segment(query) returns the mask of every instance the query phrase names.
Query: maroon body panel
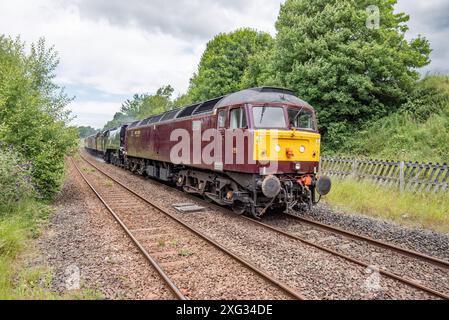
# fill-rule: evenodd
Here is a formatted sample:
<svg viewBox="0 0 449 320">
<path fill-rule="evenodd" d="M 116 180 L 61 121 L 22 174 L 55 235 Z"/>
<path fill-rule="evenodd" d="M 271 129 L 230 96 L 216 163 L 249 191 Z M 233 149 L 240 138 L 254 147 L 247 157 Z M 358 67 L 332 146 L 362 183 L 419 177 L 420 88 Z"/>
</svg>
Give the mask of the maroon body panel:
<svg viewBox="0 0 449 320">
<path fill-rule="evenodd" d="M 201 121 L 201 135 L 208 129 L 216 129 L 217 117 L 215 113 L 207 114 L 172 120 L 155 124 L 140 126 L 128 129 L 126 133 L 125 144 L 127 156 L 136 158 L 147 159 L 171 163 L 170 153 L 172 149 L 179 141 L 170 141 L 171 134 L 177 129 L 184 129 L 189 135 L 189 137 L 193 137 L 193 123 Z M 234 140 L 233 157 L 234 161 L 230 164 L 226 164 L 225 157 L 225 140 L 223 131 L 217 130 L 217 134 L 216 139 L 222 139 L 223 171 L 259 174 L 262 166 L 258 163 L 253 161 L 252 156 L 252 141 L 254 141 L 252 130 L 244 130 L 247 135 L 244 140 L 244 151 L 236 147 Z M 200 162 L 194 163 L 193 143 L 190 138 L 190 160 L 188 166 L 196 168 L 216 171 L 214 164 L 204 163 L 202 157 L 197 155 Z M 281 161 L 278 164 L 277 174 L 290 173 L 297 173 L 294 167 L 295 162 Z M 311 173 L 318 172 L 319 162 L 301 162 L 301 173 Z M 244 152 L 244 159 L 243 163 L 237 163 L 237 152 Z M 201 151 L 211 142 L 209 141 L 202 141 Z M 234 107 L 226 107 L 226 109 Z"/>
</svg>

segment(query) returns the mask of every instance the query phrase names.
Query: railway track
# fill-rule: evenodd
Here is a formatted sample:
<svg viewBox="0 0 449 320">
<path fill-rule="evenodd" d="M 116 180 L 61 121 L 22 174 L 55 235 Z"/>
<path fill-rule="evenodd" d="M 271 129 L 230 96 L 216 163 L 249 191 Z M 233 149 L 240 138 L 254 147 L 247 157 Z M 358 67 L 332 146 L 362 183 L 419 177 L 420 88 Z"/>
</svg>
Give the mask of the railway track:
<svg viewBox="0 0 449 320">
<path fill-rule="evenodd" d="M 297 240 L 303 243 L 321 250 L 339 257 L 358 265 L 367 268 L 373 267 L 370 264 L 342 253 L 320 244 L 310 241 L 305 238 L 285 231 L 281 229 L 256 220 L 255 219 L 243 216 L 242 218 L 246 219 L 258 225 L 268 229 L 272 230 L 277 233 L 287 237 L 291 239 Z M 415 288 L 421 290 L 434 296 L 442 299 L 449 300 L 449 295 L 421 284 L 416 281 L 412 280 L 396 274 L 387 270 L 383 268 L 376 268 L 379 273 L 385 276 L 398 281 L 402 283 Z"/>
<path fill-rule="evenodd" d="M 367 242 L 378 247 L 388 249 L 404 255 L 430 263 L 436 266 L 444 268 L 449 270 L 449 261 L 430 256 L 416 251 L 403 248 L 393 244 L 381 241 L 365 236 L 361 235 L 333 226 L 302 217 L 291 214 L 288 214 L 288 217 L 298 221 L 304 223 L 315 226 L 321 229 L 330 231 L 335 234 L 339 234 L 343 236 Z"/>
<path fill-rule="evenodd" d="M 82 160 L 102 175 L 108 179 L 106 184 L 91 182 L 79 167 L 74 159 L 71 160 L 77 171 L 90 188 L 107 209 L 150 264 L 154 268 L 173 294 L 175 298 L 183 300 L 188 299 L 187 295 L 180 289 L 176 282 L 164 266 L 164 264 L 178 264 L 179 261 L 159 262 L 154 251 L 148 243 L 149 232 L 154 229 L 155 220 L 150 218 L 157 214 L 161 215 L 166 219 L 171 221 L 177 224 L 178 228 L 183 229 L 193 236 L 208 244 L 222 254 L 238 263 L 242 267 L 272 286 L 287 297 L 300 300 L 306 300 L 303 295 L 246 260 L 232 252 L 217 242 L 190 225 L 182 221 L 166 210 L 160 207 L 150 200 L 137 193 L 99 168 L 88 160 L 81 156 Z M 175 229 L 168 230 L 168 224 L 162 225 L 158 224 L 158 234 L 167 234 Z M 112 188 L 115 191 L 122 190 L 119 192 L 111 192 Z M 170 272 L 178 275 L 180 273 Z M 222 268 L 223 264 L 217 267 Z M 199 273 L 205 270 L 198 270 Z M 143 228 L 142 226 L 152 226 Z"/>
<path fill-rule="evenodd" d="M 443 268 L 449 268 L 449 263 L 443 260 L 425 255 L 417 252 L 399 247 L 377 240 L 355 234 L 345 230 L 320 223 L 307 219 L 291 215 L 288 216 L 292 218 L 304 223 L 350 238 L 367 242 L 378 247 L 396 252 L 437 266 Z M 277 233 L 290 239 L 292 239 L 326 252 L 339 257 L 347 261 L 366 268 L 371 268 L 370 264 L 317 243 L 310 241 L 303 237 L 286 231 L 255 219 L 241 215 L 241 218 L 259 226 Z M 383 275 L 406 285 L 425 292 L 436 297 L 449 300 L 449 295 L 421 284 L 416 281 L 401 276 L 382 268 L 378 268 L 378 272 Z M 163 186 L 181 194 L 184 196 L 194 200 L 203 204 L 207 207 L 210 207 L 228 214 L 232 212 L 227 209 L 206 201 L 193 195 L 187 194 L 175 188 L 170 187 L 164 184 L 160 184 Z M 97 169 L 101 171 L 100 168 L 86 159 L 84 159 Z M 108 173 L 104 173 L 109 177 Z"/>
</svg>

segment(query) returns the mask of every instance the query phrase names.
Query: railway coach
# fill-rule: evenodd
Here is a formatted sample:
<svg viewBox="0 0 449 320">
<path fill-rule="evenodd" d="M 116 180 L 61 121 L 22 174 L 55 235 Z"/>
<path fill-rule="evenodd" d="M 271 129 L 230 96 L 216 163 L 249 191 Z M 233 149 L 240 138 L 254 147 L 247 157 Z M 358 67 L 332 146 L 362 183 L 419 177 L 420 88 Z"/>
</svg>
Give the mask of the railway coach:
<svg viewBox="0 0 449 320">
<path fill-rule="evenodd" d="M 92 135 L 84 139 L 84 145 L 85 149 L 89 151 L 90 152 L 95 152 L 96 150 L 96 135 Z"/>
<path fill-rule="evenodd" d="M 211 100 L 170 111 L 118 128 L 100 134 L 102 143 L 96 150 L 103 154 L 106 161 L 123 167 L 139 174 L 174 183 L 187 192 L 201 195 L 207 200 L 231 207 L 236 213 L 241 214 L 246 212 L 258 217 L 273 209 L 288 211 L 299 209 L 308 209 L 330 190 L 330 180 L 326 177 L 319 177 L 320 149 L 320 135 L 317 129 L 315 111 L 309 104 L 295 96 L 293 92 L 287 89 L 270 87 L 261 87 L 244 90 Z M 110 149 L 105 148 L 109 141 L 115 141 Z"/>
</svg>

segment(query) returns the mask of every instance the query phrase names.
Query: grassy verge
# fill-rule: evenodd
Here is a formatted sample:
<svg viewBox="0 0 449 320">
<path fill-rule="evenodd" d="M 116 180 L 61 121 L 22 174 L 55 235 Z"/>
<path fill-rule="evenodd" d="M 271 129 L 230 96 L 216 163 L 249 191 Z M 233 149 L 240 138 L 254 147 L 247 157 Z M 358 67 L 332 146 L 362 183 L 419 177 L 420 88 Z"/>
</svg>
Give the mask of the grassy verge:
<svg viewBox="0 0 449 320">
<path fill-rule="evenodd" d="M 347 211 L 351 211 L 370 216 L 387 219 L 402 224 L 413 227 L 419 227 L 445 233 L 449 232 L 449 197 L 445 194 L 414 194 L 410 192 L 400 193 L 396 188 L 390 188 L 380 187 L 369 181 L 334 180 L 331 193 L 326 197 L 325 202 L 334 207 L 337 207 Z"/>
<path fill-rule="evenodd" d="M 51 274 L 41 268 L 25 268 L 20 265 L 20 255 L 27 251 L 33 239 L 39 236 L 41 227 L 43 223 L 47 218 L 50 211 L 49 206 L 38 202 L 35 200 L 23 200 L 20 203 L 1 208 L 0 229 L 0 299 L 55 299 L 58 297 L 49 291 L 49 286 L 51 279 Z"/>
<path fill-rule="evenodd" d="M 24 200 L 13 206 L 0 206 L 0 300 L 15 299 L 96 299 L 101 297 L 96 292 L 85 290 L 73 292 L 63 296 L 58 295 L 50 290 L 50 286 L 52 279 L 52 275 L 49 269 L 40 266 L 34 267 L 26 267 L 21 258 L 25 254 L 33 250 L 33 240 L 39 236 L 46 220 L 48 219 L 51 209 L 49 205 L 31 199 L 29 200 Z"/>
</svg>

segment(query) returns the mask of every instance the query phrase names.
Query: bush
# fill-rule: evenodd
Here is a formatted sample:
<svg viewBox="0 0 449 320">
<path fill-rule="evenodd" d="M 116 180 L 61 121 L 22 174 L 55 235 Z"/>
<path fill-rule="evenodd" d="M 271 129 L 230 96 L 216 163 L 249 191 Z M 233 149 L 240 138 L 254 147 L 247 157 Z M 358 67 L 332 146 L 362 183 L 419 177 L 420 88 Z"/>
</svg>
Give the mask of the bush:
<svg viewBox="0 0 449 320">
<path fill-rule="evenodd" d="M 406 103 L 401 107 L 400 111 L 407 113 L 419 122 L 423 122 L 430 118 L 432 115 L 441 113 L 449 110 L 449 85 L 446 87 L 442 84 L 449 83 L 449 76 L 432 76 L 426 78 L 418 84 L 412 95 L 408 99 Z"/>
<path fill-rule="evenodd" d="M 11 149 L 0 146 L 0 218 L 7 208 L 18 203 L 19 201 L 32 195 L 34 191 L 31 184 L 31 168 L 30 164 L 25 162 L 20 156 L 20 155 Z"/>
<path fill-rule="evenodd" d="M 426 78 L 419 83 L 415 91 L 405 104 L 401 107 L 400 111 L 366 125 L 362 130 L 355 132 L 338 146 L 332 149 L 333 152 L 350 156 L 357 156 L 386 159 L 425 162 L 432 162 L 447 163 L 449 158 L 449 150 L 447 146 L 449 139 L 449 84 L 449 77 L 434 76 Z"/>
<path fill-rule="evenodd" d="M 33 165 L 31 173 L 32 182 L 36 189 L 43 198 L 51 198 L 58 192 L 64 173 L 64 158 L 77 143 L 77 129 L 66 126 L 70 120 L 69 113 L 64 109 L 70 100 L 58 86 L 53 83 L 54 72 L 58 64 L 58 58 L 53 48 L 47 49 L 43 39 L 31 47 L 31 53 L 27 53 L 22 42 L 18 39 L 14 40 L 0 35 L 0 141 L 11 146 Z"/>
</svg>

